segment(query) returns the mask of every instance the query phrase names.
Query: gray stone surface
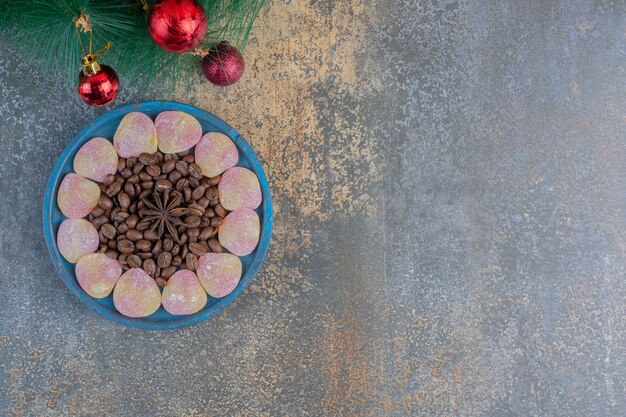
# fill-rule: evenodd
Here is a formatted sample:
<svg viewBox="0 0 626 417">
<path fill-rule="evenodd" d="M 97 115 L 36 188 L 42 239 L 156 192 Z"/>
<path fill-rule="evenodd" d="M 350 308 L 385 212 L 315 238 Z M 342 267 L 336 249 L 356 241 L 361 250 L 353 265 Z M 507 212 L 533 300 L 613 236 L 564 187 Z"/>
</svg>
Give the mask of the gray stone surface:
<svg viewBox="0 0 626 417">
<path fill-rule="evenodd" d="M 105 109 L 87 108 L 52 74 L 31 68 L 6 41 L 0 41 L 0 192 L 0 416 L 617 416 L 625 413 L 624 312 L 626 249 L 626 39 L 626 13 L 622 1 L 349 1 L 329 2 L 272 1 L 259 20 L 247 54 L 247 76 L 236 86 L 220 90 L 199 84 L 195 90 L 167 96 L 126 86 L 115 105 L 168 97 L 200 106 L 226 119 L 248 137 L 266 166 L 276 206 L 276 226 L 269 256 L 252 286 L 223 313 L 197 326 L 168 332 L 147 332 L 124 328 L 88 311 L 70 294 L 56 274 L 46 252 L 39 219 L 44 188 L 54 162 L 70 138 Z"/>
</svg>

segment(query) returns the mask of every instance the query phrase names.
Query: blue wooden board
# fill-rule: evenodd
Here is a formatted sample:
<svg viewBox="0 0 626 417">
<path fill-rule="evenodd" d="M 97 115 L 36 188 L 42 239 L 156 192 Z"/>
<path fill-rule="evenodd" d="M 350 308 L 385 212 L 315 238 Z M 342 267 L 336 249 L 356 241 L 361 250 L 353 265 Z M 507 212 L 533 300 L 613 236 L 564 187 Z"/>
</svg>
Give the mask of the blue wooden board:
<svg viewBox="0 0 626 417">
<path fill-rule="evenodd" d="M 176 328 L 200 322 L 222 310 L 236 298 L 249 284 L 260 267 L 268 249 L 273 223 L 273 215 L 272 202 L 268 182 L 260 162 L 249 144 L 239 133 L 218 117 L 195 107 L 179 103 L 163 101 L 153 101 L 127 105 L 109 112 L 98 118 L 73 138 L 59 158 L 50 176 L 45 194 L 43 208 L 43 227 L 46 244 L 54 265 L 71 292 L 89 308 L 114 321 L 136 328 L 160 330 Z M 204 133 L 211 131 L 223 132 L 233 140 L 239 150 L 239 161 L 237 166 L 246 167 L 257 174 L 261 187 L 263 199 L 262 205 L 256 210 L 259 215 L 261 223 L 261 234 L 259 243 L 254 252 L 247 256 L 240 258 L 243 265 L 243 276 L 235 290 L 226 297 L 219 299 L 209 297 L 206 306 L 199 312 L 193 315 L 179 316 L 172 315 L 160 307 L 158 311 L 146 318 L 128 318 L 117 312 L 113 304 L 112 296 L 100 299 L 93 298 L 83 291 L 76 280 L 74 270 L 76 265 L 66 261 L 59 252 L 56 241 L 57 229 L 65 217 L 60 211 L 56 202 L 57 189 L 64 176 L 73 171 L 72 167 L 74 156 L 83 144 L 94 137 L 103 137 L 111 140 L 123 116 L 130 112 L 142 112 L 154 119 L 161 111 L 178 110 L 190 114 L 199 120 Z"/>
</svg>

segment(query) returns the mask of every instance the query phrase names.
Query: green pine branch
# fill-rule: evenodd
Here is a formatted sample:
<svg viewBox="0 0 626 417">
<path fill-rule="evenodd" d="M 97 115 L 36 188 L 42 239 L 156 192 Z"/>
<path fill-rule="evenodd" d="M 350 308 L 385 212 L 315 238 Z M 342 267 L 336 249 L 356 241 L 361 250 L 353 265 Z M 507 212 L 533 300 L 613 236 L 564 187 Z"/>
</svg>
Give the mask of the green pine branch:
<svg viewBox="0 0 626 417">
<path fill-rule="evenodd" d="M 94 50 L 102 47 L 107 41 L 112 41 L 111 50 L 98 59 L 104 64 L 112 66 L 124 82 L 170 90 L 182 85 L 188 88 L 201 74 L 201 58 L 190 53 L 176 54 L 163 51 L 152 41 L 147 31 L 147 16 L 138 1 L 128 0 L 26 0 L 18 1 L 0 0 L 0 30 L 13 41 L 16 46 L 25 56 L 47 71 L 63 74 L 67 85 L 75 86 L 81 69 L 80 61 L 82 53 L 74 21 L 83 14 L 87 14 L 92 25 Z M 263 5 L 265 0 L 199 0 L 207 14 L 209 28 L 202 46 L 209 47 L 225 38 L 241 50 L 245 48 L 251 28 Z M 88 48 L 89 34 L 80 33 L 84 47 Z"/>
</svg>

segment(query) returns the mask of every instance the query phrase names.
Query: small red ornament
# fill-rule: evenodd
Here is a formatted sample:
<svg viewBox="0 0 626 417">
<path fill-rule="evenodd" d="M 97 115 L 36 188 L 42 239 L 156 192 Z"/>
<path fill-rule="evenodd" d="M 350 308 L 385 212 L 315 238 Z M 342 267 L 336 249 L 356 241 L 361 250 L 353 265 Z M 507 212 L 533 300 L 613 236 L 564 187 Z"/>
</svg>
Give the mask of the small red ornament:
<svg viewBox="0 0 626 417">
<path fill-rule="evenodd" d="M 115 99 L 119 91 L 119 79 L 116 73 L 111 67 L 102 64 L 101 66 L 93 54 L 87 54 L 82 58 L 83 69 L 79 75 L 78 93 L 83 101 L 88 104 L 94 106 L 102 106 L 107 104 Z"/>
<path fill-rule="evenodd" d="M 244 59 L 240 52 L 234 47 L 230 45 L 228 41 L 223 41 L 208 51 L 204 57 L 202 63 L 202 69 L 205 76 L 210 82 L 218 86 L 228 86 L 233 84 L 240 79 L 244 72 L 245 66 Z"/>
<path fill-rule="evenodd" d="M 208 26 L 206 13 L 203 7 L 195 0 L 161 0 L 151 6 L 148 19 L 148 29 L 150 35 L 157 45 L 166 51 L 180 53 L 188 51 L 197 46 L 205 36 Z"/>
</svg>

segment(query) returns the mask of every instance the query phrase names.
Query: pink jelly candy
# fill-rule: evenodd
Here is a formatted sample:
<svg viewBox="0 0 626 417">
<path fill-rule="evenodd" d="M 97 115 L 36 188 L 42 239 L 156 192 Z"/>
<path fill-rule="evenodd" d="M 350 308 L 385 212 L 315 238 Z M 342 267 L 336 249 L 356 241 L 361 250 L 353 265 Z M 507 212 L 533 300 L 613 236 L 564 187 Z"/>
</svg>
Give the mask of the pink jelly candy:
<svg viewBox="0 0 626 417">
<path fill-rule="evenodd" d="M 116 309 L 122 314 L 128 317 L 145 317 L 157 311 L 161 304 L 161 293 L 155 281 L 140 268 L 132 268 L 125 272 L 118 280 L 113 291 L 113 299 Z"/>
<path fill-rule="evenodd" d="M 218 238 L 221 245 L 232 253 L 238 256 L 244 256 L 249 254 L 254 250 L 258 243 L 260 234 L 260 221 L 256 212 L 247 208 L 243 208 L 234 211 L 227 215 L 224 219 L 218 230 Z"/>
<path fill-rule="evenodd" d="M 194 153 L 196 163 L 201 167 L 203 175 L 210 177 L 215 177 L 230 168 L 234 167 L 237 163 L 239 158 L 237 148 L 233 141 L 227 136 L 222 133 L 216 132 L 210 132 L 205 134 L 196 146 Z"/>
<path fill-rule="evenodd" d="M 241 278 L 242 272 L 242 264 L 239 258 L 233 254 L 223 253 L 207 253 L 198 259 L 197 275 L 203 287 L 210 296 L 217 298 L 223 297 L 231 293 L 237 286 Z"/>
<path fill-rule="evenodd" d="M 245 168 L 239 167 L 232 167 L 222 174 L 218 187 L 218 193 L 220 202 L 224 208 L 230 211 L 242 208 L 256 209 L 261 204 L 262 196 L 259 182 L 255 173 Z"/>
<path fill-rule="evenodd" d="M 196 145 L 200 140 L 202 136 L 202 129 L 200 124 L 196 118 L 186 113 L 179 111 L 163 111 L 155 118 L 155 123 L 158 139 L 158 148 L 164 153 L 175 153 L 185 151 Z"/>
<path fill-rule="evenodd" d="M 169 278 L 162 294 L 162 303 L 165 310 L 174 315 L 183 315 L 196 313 L 204 307 L 207 301 L 207 296 L 195 273 L 189 270 L 184 269 L 178 271 Z"/>
<path fill-rule="evenodd" d="M 102 253 L 90 253 L 81 257 L 76 264 L 75 272 L 78 283 L 86 293 L 95 298 L 102 298 L 108 296 L 113 289 L 122 272 L 121 264 L 117 260 L 110 258 Z"/>
<path fill-rule="evenodd" d="M 75 171 L 82 176 L 99 182 L 103 182 L 105 177 L 111 174 L 115 174 L 117 169 L 118 157 L 117 153 L 112 143 L 105 138 L 97 137 L 85 143 L 78 151 L 74 159 L 73 166 Z"/>
<path fill-rule="evenodd" d="M 98 248 L 99 244 L 99 236 L 97 231 L 91 223 L 84 219 L 66 219 L 61 223 L 57 232 L 57 246 L 62 256 L 71 263 L 76 263 L 83 256 L 89 253 L 95 252 Z"/>
<path fill-rule="evenodd" d="M 157 135 L 155 126 L 152 120 L 145 114 L 138 112 L 131 112 L 123 117 L 114 135 L 114 145 L 119 156 L 126 158 L 133 156 L 138 156 L 142 153 L 153 153 L 157 151 Z"/>
<path fill-rule="evenodd" d="M 97 205 L 100 195 L 100 189 L 97 184 L 75 173 L 70 173 L 65 176 L 60 185 L 57 194 L 57 203 L 62 213 L 69 218 L 81 218 L 87 216 Z"/>
</svg>

